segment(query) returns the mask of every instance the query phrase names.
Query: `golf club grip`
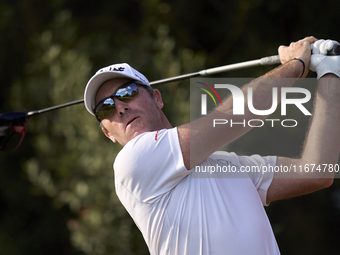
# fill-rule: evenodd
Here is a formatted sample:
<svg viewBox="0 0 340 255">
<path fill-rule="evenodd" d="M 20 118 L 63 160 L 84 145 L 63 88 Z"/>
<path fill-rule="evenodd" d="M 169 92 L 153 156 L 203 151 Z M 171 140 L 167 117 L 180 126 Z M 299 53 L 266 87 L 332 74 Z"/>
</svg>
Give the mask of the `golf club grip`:
<svg viewBox="0 0 340 255">
<path fill-rule="evenodd" d="M 260 59 L 261 65 L 268 65 L 279 64 L 281 63 L 279 55 L 274 55 L 276 56 L 271 56 L 262 58 Z M 336 43 L 330 51 L 328 51 L 327 55 L 331 56 L 340 55 L 340 45 Z"/>
<path fill-rule="evenodd" d="M 271 65 L 277 64 L 281 64 L 280 58 L 279 55 L 273 55 L 275 56 L 264 57 L 260 59 L 260 62 L 262 66 Z"/>
</svg>

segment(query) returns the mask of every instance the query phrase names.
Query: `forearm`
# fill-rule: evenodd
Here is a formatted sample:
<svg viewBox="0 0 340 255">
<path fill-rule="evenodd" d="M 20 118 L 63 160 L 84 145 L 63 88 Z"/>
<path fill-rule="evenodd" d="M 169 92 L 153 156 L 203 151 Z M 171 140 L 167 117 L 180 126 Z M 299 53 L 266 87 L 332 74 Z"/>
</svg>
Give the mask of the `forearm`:
<svg viewBox="0 0 340 255">
<path fill-rule="evenodd" d="M 304 170 L 306 166 L 310 171 L 294 172 L 289 173 L 281 172 L 275 173 L 275 177 L 267 193 L 267 202 L 303 195 L 322 189 L 331 185 L 333 181 L 335 171 L 331 169 L 337 162 L 340 149 L 340 99 L 340 79 L 333 75 L 326 75 L 319 80 L 312 120 L 309 128 L 301 158 L 297 159 L 278 157 L 277 166 L 301 166 Z"/>
<path fill-rule="evenodd" d="M 323 164 L 333 164 L 337 163 L 340 149 L 340 99 L 340 79 L 333 75 L 329 74 L 319 80 L 316 97 L 314 111 L 311 124 L 307 136 L 301 160 L 306 164 L 314 164 L 318 165 Z M 334 173 L 329 171 L 320 172 L 320 177 L 333 177 Z"/>
<path fill-rule="evenodd" d="M 329 40 L 321 40 L 315 42 L 313 46 L 313 54 L 311 57 L 311 70 L 316 71 L 318 75 L 319 80 L 316 93 L 314 109 L 310 126 L 306 137 L 303 151 L 300 159 L 295 159 L 280 157 L 277 158 L 277 165 L 280 166 L 294 167 L 302 167 L 304 171 L 290 172 L 276 172 L 273 180 L 267 192 L 267 202 L 283 199 L 306 194 L 328 187 L 332 184 L 340 150 L 340 102 L 339 98 L 340 94 L 340 78 L 339 66 L 340 61 L 339 56 L 326 56 L 327 52 L 332 49 L 337 42 Z"/>
</svg>

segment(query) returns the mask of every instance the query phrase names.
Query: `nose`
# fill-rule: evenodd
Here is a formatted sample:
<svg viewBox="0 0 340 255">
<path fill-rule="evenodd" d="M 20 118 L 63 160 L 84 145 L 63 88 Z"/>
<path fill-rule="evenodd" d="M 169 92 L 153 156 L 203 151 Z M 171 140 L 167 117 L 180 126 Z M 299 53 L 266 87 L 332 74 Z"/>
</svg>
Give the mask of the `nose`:
<svg viewBox="0 0 340 255">
<path fill-rule="evenodd" d="M 129 102 L 124 102 L 116 98 L 114 98 L 115 105 L 117 114 L 120 116 L 122 116 L 127 111 L 131 109 L 128 103 Z"/>
</svg>

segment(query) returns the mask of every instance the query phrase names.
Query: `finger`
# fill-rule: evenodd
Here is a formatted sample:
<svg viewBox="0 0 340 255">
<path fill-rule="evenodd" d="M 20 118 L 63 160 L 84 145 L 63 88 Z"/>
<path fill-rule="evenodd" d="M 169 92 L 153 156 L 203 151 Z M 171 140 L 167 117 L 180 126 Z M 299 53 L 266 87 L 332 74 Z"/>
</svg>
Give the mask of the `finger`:
<svg viewBox="0 0 340 255">
<path fill-rule="evenodd" d="M 320 43 L 319 48 L 321 54 L 326 55 L 327 55 L 327 43 L 331 43 L 330 40 L 324 40 L 324 41 Z"/>
<path fill-rule="evenodd" d="M 321 39 L 319 40 L 315 42 L 314 41 L 313 48 L 313 54 L 320 54 L 320 50 L 319 47 L 320 49 L 320 44 L 325 41 L 322 39 Z"/>
<path fill-rule="evenodd" d="M 311 51 L 313 55 L 314 53 L 315 55 L 316 49 L 314 45 L 316 43 L 312 43 L 311 46 Z"/>
<path fill-rule="evenodd" d="M 319 39 L 321 40 L 318 40 L 313 44 L 317 46 L 315 47 L 319 47 L 320 44 L 326 40 L 323 39 Z"/>
<path fill-rule="evenodd" d="M 331 51 L 333 49 L 334 45 L 337 45 L 335 44 L 339 45 L 339 43 L 337 41 L 333 40 L 327 40 L 327 42 L 325 46 L 327 50 L 327 51 Z"/>
<path fill-rule="evenodd" d="M 279 45 L 278 52 L 280 54 L 287 48 L 289 47 L 282 45 L 280 47 Z"/>
<path fill-rule="evenodd" d="M 310 44 L 314 43 L 319 40 L 313 36 L 308 36 L 310 37 L 306 37 L 302 40 L 308 41 L 306 42 L 310 42 L 308 43 Z"/>
<path fill-rule="evenodd" d="M 335 43 L 335 41 L 330 40 L 326 40 L 325 47 L 325 48 L 327 52 L 331 50 L 333 47 Z"/>
<path fill-rule="evenodd" d="M 320 47 L 320 50 L 321 54 L 326 55 L 327 55 L 329 51 L 333 49 L 334 45 L 338 42 L 331 40 L 325 40 L 325 41 L 321 43 L 319 49 Z"/>
</svg>

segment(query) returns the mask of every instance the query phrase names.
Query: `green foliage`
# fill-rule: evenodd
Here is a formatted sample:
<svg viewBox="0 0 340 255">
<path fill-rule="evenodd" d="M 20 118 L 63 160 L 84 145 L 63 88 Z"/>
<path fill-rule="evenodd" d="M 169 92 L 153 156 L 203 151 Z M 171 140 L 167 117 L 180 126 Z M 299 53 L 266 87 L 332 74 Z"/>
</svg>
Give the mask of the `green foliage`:
<svg viewBox="0 0 340 255">
<path fill-rule="evenodd" d="M 0 100 L 1 112 L 34 110 L 83 98 L 85 84 L 97 69 L 113 63 L 127 62 L 146 75 L 150 81 L 196 71 L 224 64 L 248 60 L 276 54 L 277 47 L 311 34 L 324 38 L 338 39 L 336 32 L 338 21 L 335 11 L 340 3 L 330 1 L 333 7 L 328 12 L 319 13 L 324 4 L 315 1 L 309 2 L 303 7 L 293 0 L 288 2 L 252 0 L 228 1 L 167 1 L 155 0 L 103 1 L 97 2 L 73 0 L 27 1 L 4 1 L 0 3 L 0 43 L 1 87 Z M 1 254 L 148 254 L 147 248 L 139 231 L 115 195 L 112 165 L 115 157 L 121 147 L 113 144 L 102 134 L 94 117 L 89 114 L 81 104 L 30 118 L 28 133 L 21 146 L 14 154 L 0 154 L 0 232 Z M 332 241 L 339 237 L 339 195 L 337 182 L 331 189 L 287 202 L 275 203 L 267 209 L 283 254 L 305 254 L 336 253 L 337 249 Z M 189 121 L 189 80 L 159 86 L 165 103 L 164 111 L 174 126 Z M 264 142 L 263 136 L 274 137 L 264 147 L 272 151 L 297 155 L 301 149 L 286 147 L 287 137 L 281 137 L 275 140 L 278 134 L 267 130 L 262 133 L 250 134 L 230 147 L 241 153 L 257 153 L 258 144 Z M 255 68 L 251 70 L 237 71 L 222 75 L 229 77 L 257 77 L 270 68 Z M 287 134 L 292 140 L 303 135 L 304 130 Z"/>
</svg>

